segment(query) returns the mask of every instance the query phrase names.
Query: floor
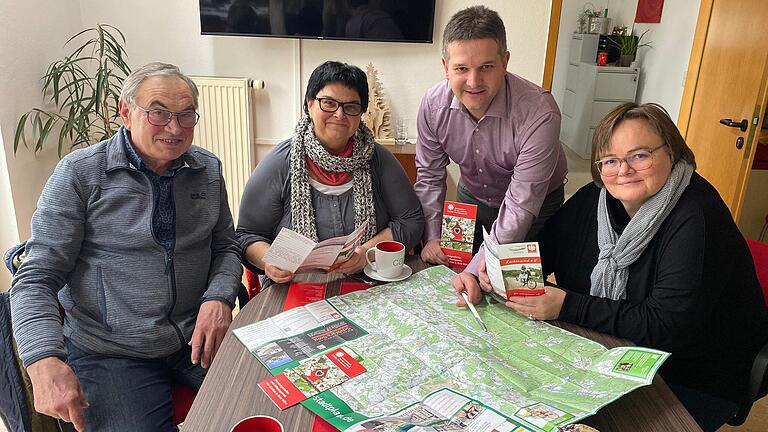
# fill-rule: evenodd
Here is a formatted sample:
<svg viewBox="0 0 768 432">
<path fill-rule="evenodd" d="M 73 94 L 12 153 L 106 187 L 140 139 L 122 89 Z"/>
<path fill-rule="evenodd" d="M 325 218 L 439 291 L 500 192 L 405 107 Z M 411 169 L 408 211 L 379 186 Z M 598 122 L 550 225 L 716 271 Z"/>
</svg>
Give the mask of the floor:
<svg viewBox="0 0 768 432">
<path fill-rule="evenodd" d="M 565 195 L 567 199 L 582 187 L 592 181 L 590 170 L 590 161 L 583 159 L 571 150 L 567 146 L 563 145 L 566 156 L 568 167 L 567 182 L 565 186 Z"/>
</svg>

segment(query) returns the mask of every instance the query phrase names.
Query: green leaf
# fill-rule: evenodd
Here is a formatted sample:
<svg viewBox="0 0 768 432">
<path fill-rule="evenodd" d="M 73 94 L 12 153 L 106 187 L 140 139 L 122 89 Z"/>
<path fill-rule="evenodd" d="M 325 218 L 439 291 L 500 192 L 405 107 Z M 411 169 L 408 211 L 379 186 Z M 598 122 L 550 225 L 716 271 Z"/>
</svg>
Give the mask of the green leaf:
<svg viewBox="0 0 768 432">
<path fill-rule="evenodd" d="M 22 114 L 19 120 L 16 130 L 14 138 L 14 155 L 17 151 L 18 147 L 20 141 L 23 141 L 24 147 L 28 148 L 25 137 L 25 125 L 27 121 L 28 115 L 29 117 L 29 112 Z"/>
</svg>

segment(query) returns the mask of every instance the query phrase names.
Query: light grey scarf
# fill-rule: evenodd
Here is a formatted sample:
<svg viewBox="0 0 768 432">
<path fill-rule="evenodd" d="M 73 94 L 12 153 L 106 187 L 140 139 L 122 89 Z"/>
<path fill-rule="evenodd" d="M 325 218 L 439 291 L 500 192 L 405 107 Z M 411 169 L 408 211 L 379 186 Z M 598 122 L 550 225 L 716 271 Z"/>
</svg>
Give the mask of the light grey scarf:
<svg viewBox="0 0 768 432">
<path fill-rule="evenodd" d="M 311 187 L 309 182 L 305 158 L 306 155 L 321 168 L 330 172 L 352 172 L 353 193 L 355 216 L 355 226 L 359 228 L 366 220 L 368 223 L 362 241 L 366 242 L 376 234 L 376 214 L 374 206 L 369 162 L 374 150 L 374 137 L 362 121 L 353 137 L 353 155 L 347 159 L 330 154 L 315 137 L 312 121 L 306 113 L 297 124 L 292 138 L 290 154 L 291 195 L 290 199 L 292 224 L 294 230 L 314 241 L 318 240 L 313 206 L 311 196 Z"/>
<path fill-rule="evenodd" d="M 629 272 L 628 267 L 637 260 L 657 232 L 662 223 L 672 210 L 688 185 L 694 169 L 687 161 L 679 160 L 675 165 L 662 189 L 644 203 L 630 221 L 619 237 L 613 229 L 608 214 L 606 191 L 605 187 L 601 188 L 597 211 L 599 258 L 591 274 L 591 295 L 615 300 L 625 298 Z"/>
</svg>

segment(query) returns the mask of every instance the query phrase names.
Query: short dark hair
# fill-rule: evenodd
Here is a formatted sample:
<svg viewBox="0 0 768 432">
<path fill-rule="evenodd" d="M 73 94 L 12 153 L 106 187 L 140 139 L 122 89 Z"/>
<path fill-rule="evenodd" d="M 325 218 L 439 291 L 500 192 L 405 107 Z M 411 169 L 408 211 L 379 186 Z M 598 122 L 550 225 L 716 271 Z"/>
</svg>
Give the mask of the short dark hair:
<svg viewBox="0 0 768 432">
<path fill-rule="evenodd" d="M 625 120 L 643 120 L 661 139 L 671 157 L 673 165 L 681 159 L 689 163 L 695 168 L 696 166 L 694 153 L 687 144 L 667 112 L 663 107 L 655 103 L 637 104 L 633 102 L 629 102 L 616 107 L 605 116 L 597 125 L 592 139 L 591 168 L 592 177 L 595 183 L 601 186 L 603 185 L 598 168 L 595 162 L 606 152 L 610 144 L 611 138 L 616 128 Z"/>
<path fill-rule="evenodd" d="M 313 100 L 322 89 L 329 84 L 338 83 L 357 92 L 361 100 L 362 112 L 367 112 L 369 94 L 367 76 L 359 67 L 335 61 L 326 61 L 317 67 L 312 73 L 308 82 L 304 102 L 304 112 L 308 114 L 308 105 L 309 101 Z"/>
<path fill-rule="evenodd" d="M 454 41 L 461 41 L 483 39 L 489 38 L 494 39 L 497 43 L 499 55 L 503 57 L 507 50 L 505 26 L 498 13 L 484 6 L 473 6 L 461 10 L 453 15 L 444 29 L 442 47 L 442 55 L 444 59 L 448 60 L 448 44 Z"/>
</svg>

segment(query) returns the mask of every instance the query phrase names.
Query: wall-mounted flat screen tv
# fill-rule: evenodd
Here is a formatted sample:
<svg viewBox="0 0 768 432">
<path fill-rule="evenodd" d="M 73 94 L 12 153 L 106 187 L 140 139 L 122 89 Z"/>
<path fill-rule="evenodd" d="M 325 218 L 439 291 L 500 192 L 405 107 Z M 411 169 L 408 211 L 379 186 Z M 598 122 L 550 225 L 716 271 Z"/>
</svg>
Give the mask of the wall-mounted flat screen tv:
<svg viewBox="0 0 768 432">
<path fill-rule="evenodd" d="M 435 0 L 200 0 L 201 33 L 205 35 L 228 35 L 297 38 L 431 43 L 433 35 Z"/>
</svg>

